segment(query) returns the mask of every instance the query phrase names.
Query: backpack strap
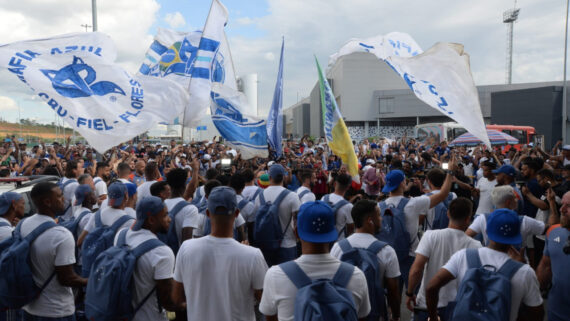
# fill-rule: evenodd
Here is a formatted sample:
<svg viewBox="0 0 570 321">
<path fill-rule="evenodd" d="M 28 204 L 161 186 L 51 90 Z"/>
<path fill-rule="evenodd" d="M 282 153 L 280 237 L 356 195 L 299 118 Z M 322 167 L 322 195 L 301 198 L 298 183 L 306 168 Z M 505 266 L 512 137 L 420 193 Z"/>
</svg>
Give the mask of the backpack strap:
<svg viewBox="0 0 570 321">
<path fill-rule="evenodd" d="M 52 221 L 48 221 L 41 224 L 28 234 L 25 238 L 26 242 L 32 243 L 36 238 L 47 230 L 53 227 L 57 226 L 57 224 L 56 223 Z M 17 226 L 17 232 L 20 236 L 21 223 Z"/>
<path fill-rule="evenodd" d="M 169 213 L 169 217 L 170 216 L 172 220 L 174 220 L 177 214 L 185 207 L 191 204 L 192 203 L 182 200 L 177 203 Z"/>
<path fill-rule="evenodd" d="M 286 189 L 284 189 L 278 196 L 278 197 L 274 200 L 273 205 L 277 206 L 281 205 L 280 204 L 283 200 L 289 193 L 290 191 Z"/>
<path fill-rule="evenodd" d="M 165 245 L 165 244 L 156 238 L 152 238 L 142 243 L 133 249 L 132 252 L 135 257 L 138 258 L 141 256 L 157 247 Z"/>
<path fill-rule="evenodd" d="M 97 184 L 103 181 L 102 178 L 98 177 L 97 176 L 94 180 L 94 185 L 98 185 Z"/>
<path fill-rule="evenodd" d="M 388 206 L 386 202 L 385 201 L 381 201 L 380 203 L 379 201 L 379 206 L 381 211 L 383 211 L 388 208 Z"/>
<path fill-rule="evenodd" d="M 338 244 L 341 249 L 343 253 L 345 253 L 353 249 L 353 248 L 350 244 L 348 240 L 346 238 L 338 242 Z"/>
<path fill-rule="evenodd" d="M 64 183 L 62 183 L 62 193 L 68 185 L 74 182 L 76 182 L 76 180 L 74 179 L 69 179 Z"/>
<path fill-rule="evenodd" d="M 245 206 L 250 202 L 248 201 L 244 198 L 238 203 L 237 207 L 241 212 Z"/>
<path fill-rule="evenodd" d="M 473 248 L 470 248 L 466 249 L 466 257 L 467 261 L 468 269 L 474 268 L 478 268 L 482 266 L 479 255 L 478 250 L 478 249 Z"/>
<path fill-rule="evenodd" d="M 367 249 L 367 250 L 377 254 L 387 245 L 387 243 L 378 240 L 373 241 Z"/>
<path fill-rule="evenodd" d="M 354 266 L 345 262 L 341 262 L 341 263 L 337 271 L 332 280 L 337 285 L 342 287 L 346 287 L 352 277 L 354 270 Z"/>
<path fill-rule="evenodd" d="M 126 245 L 126 235 L 128 231 L 128 229 L 124 229 L 120 231 L 119 234 L 117 242 L 117 246 L 120 247 Z"/>
<path fill-rule="evenodd" d="M 290 261 L 280 264 L 279 266 L 296 287 L 299 289 L 307 285 L 312 283 L 312 281 L 306 274 L 298 265 L 295 261 Z"/>
<path fill-rule="evenodd" d="M 503 275 L 508 279 L 510 280 L 513 276 L 523 265 L 523 263 L 510 259 L 509 258 L 497 272 Z"/>
<path fill-rule="evenodd" d="M 396 208 L 402 212 L 404 212 L 404 210 L 409 201 L 409 198 L 403 197 L 399 202 Z"/>
<path fill-rule="evenodd" d="M 95 214 L 95 218 L 94 216 L 95 221 L 95 225 L 96 227 L 100 227 L 103 226 L 102 220 L 101 217 L 101 209 L 99 209 Z"/>
<path fill-rule="evenodd" d="M 262 194 L 264 193 L 262 193 L 263 189 L 258 187 L 258 188 L 252 197 L 251 201 L 252 200 L 255 200 L 260 193 Z"/>
<path fill-rule="evenodd" d="M 329 204 L 331 203 L 330 200 L 330 194 L 328 194 L 323 197 L 323 201 Z"/>
<path fill-rule="evenodd" d="M 128 215 L 123 215 L 123 216 L 116 220 L 110 227 L 112 230 L 116 231 L 125 223 L 129 220 L 130 220 L 134 219 L 130 216 Z"/>
<path fill-rule="evenodd" d="M 266 202 L 264 195 L 264 194 L 262 191 L 259 195 L 260 203 L 260 205 L 264 205 Z"/>
<path fill-rule="evenodd" d="M 76 218 L 77 222 L 79 222 L 88 214 L 92 212 L 88 210 L 86 210 L 81 213 L 80 214 L 77 218 L 77 220 Z"/>
<path fill-rule="evenodd" d="M 11 224 L 7 222 L 1 221 L 0 222 L 0 227 L 7 227 L 11 226 Z"/>
<path fill-rule="evenodd" d="M 299 194 L 299 198 L 300 200 L 311 191 L 307 189 L 303 191 Z"/>
</svg>

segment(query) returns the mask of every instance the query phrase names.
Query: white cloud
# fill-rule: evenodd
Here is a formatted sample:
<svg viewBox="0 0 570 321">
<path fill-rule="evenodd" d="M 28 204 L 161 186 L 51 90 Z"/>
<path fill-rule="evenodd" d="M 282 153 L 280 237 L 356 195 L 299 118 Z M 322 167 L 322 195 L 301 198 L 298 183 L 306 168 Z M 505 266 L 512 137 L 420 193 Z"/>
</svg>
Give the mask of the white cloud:
<svg viewBox="0 0 570 321">
<path fill-rule="evenodd" d="M 16 101 L 9 97 L 4 96 L 0 96 L 0 111 L 17 111 L 18 109 L 18 105 L 16 102 Z"/>
<path fill-rule="evenodd" d="M 264 58 L 268 61 L 274 61 L 275 59 L 275 55 L 271 52 L 266 52 L 264 56 Z"/>
<path fill-rule="evenodd" d="M 183 16 L 180 12 L 175 12 L 173 13 L 167 13 L 165 16 L 164 21 L 172 28 L 177 28 L 182 27 L 186 25 L 186 22 Z"/>
<path fill-rule="evenodd" d="M 236 19 L 237 24 L 242 25 L 252 25 L 254 22 L 254 20 L 249 17 L 244 17 Z"/>
</svg>

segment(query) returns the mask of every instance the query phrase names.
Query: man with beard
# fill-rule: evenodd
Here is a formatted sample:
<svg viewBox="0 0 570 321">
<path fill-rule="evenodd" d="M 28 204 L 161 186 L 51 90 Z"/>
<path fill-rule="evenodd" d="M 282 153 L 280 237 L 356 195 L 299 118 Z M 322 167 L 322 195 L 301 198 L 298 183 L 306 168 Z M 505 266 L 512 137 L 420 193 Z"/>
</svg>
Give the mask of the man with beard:
<svg viewBox="0 0 570 321">
<path fill-rule="evenodd" d="M 316 181 L 316 174 L 311 170 L 303 170 L 300 175 L 302 182 L 302 186 L 298 188 L 296 192 L 300 200 L 301 204 L 314 201 L 316 200 L 315 194 L 311 192 L 311 189 L 314 185 Z"/>
<path fill-rule="evenodd" d="M 560 217 L 561 224 L 554 225 L 548 230 L 547 234 L 546 243 L 543 256 L 537 270 L 537 276 L 542 288 L 547 288 L 548 284 L 552 283 L 552 288 L 550 289 L 548 307 L 548 320 L 553 321 L 566 320 L 570 312 L 570 269 L 568 269 L 570 262 L 570 191 L 563 195 Z M 551 209 L 551 215 L 557 215 L 556 209 Z"/>
<path fill-rule="evenodd" d="M 346 239 L 352 248 L 369 249 L 370 246 L 378 240 L 373 236 L 380 232 L 382 220 L 377 202 L 369 200 L 360 200 L 354 206 L 351 211 L 356 229 L 355 233 L 351 235 Z M 395 250 L 391 246 L 387 245 L 380 248 L 376 254 L 378 261 L 378 276 L 388 294 L 388 303 L 392 312 L 392 319 L 398 320 L 400 316 L 400 299 L 398 287 L 400 272 L 399 266 Z M 342 260 L 343 250 L 337 241 L 330 252 L 333 257 L 334 257 Z M 368 288 L 370 292 L 375 291 L 375 284 L 368 284 Z M 380 308 L 381 315 L 385 315 L 386 309 Z M 381 306 L 385 307 L 385 302 L 380 302 Z M 369 298 L 378 297 L 376 295 Z M 370 304 L 376 304 L 374 301 Z"/>
<path fill-rule="evenodd" d="M 168 320 L 164 309 L 171 311 L 181 310 L 185 309 L 185 303 L 174 305 L 171 299 L 171 293 L 173 285 L 173 274 L 175 259 L 173 251 L 167 246 L 163 244 L 145 253 L 137 260 L 133 280 L 134 287 L 133 292 L 133 303 L 142 304 L 132 319 L 134 321 Z M 120 238 L 124 236 L 126 244 L 132 249 L 149 240 L 157 238 L 156 233 L 165 233 L 169 230 L 170 219 L 166 205 L 159 197 L 149 196 L 141 200 L 136 212 L 136 223 L 129 229 L 120 230 L 115 239 L 116 246 Z"/>
<path fill-rule="evenodd" d="M 145 182 L 146 181 L 144 173 L 145 171 L 146 164 L 144 160 L 140 159 L 138 159 L 134 166 L 134 173 L 130 174 L 129 177 L 130 182 L 134 183 L 138 186 Z"/>
<path fill-rule="evenodd" d="M 525 215 L 534 218 L 537 212 L 537 208 L 530 200 L 525 194 L 531 193 L 534 197 L 539 199 L 544 193 L 544 189 L 540 186 L 536 177 L 538 172 L 542 166 L 537 163 L 537 160 L 531 159 L 525 159 L 522 164 L 521 168 L 521 172 L 525 180 L 525 184 L 521 190 L 524 197 L 524 206 L 521 215 Z"/>
<path fill-rule="evenodd" d="M 110 167 L 108 163 L 104 162 L 101 162 L 96 164 L 96 177 L 94 178 L 95 194 L 97 198 L 97 203 L 95 208 L 99 207 L 103 201 L 107 198 L 107 184 L 110 178 Z"/>
<path fill-rule="evenodd" d="M 517 200 L 517 209 L 514 210 L 521 216 L 524 206 L 523 195 L 515 183 L 515 179 L 517 174 L 516 170 L 513 166 L 509 165 L 503 165 L 493 172 L 496 176 L 497 184 L 498 186 L 507 185 L 511 186 L 516 194 Z"/>
</svg>

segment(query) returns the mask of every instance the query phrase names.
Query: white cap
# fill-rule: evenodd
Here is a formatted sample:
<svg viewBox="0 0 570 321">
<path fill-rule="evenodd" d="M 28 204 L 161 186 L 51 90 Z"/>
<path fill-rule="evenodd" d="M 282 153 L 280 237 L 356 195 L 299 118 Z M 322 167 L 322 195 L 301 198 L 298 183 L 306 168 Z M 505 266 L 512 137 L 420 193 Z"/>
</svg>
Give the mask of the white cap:
<svg viewBox="0 0 570 321">
<path fill-rule="evenodd" d="M 372 159 L 367 159 L 366 162 L 366 164 L 374 164 L 375 161 Z"/>
<path fill-rule="evenodd" d="M 208 154 L 204 154 L 203 157 L 203 159 L 208 161 L 211 160 L 211 156 Z"/>
<path fill-rule="evenodd" d="M 180 155 L 182 158 L 186 158 L 187 155 L 183 153 Z"/>
<path fill-rule="evenodd" d="M 270 167 L 275 164 L 275 161 L 269 161 L 267 165 L 269 167 Z"/>
<path fill-rule="evenodd" d="M 568 151 L 570 151 L 570 145 L 564 145 L 562 149 Z"/>
</svg>

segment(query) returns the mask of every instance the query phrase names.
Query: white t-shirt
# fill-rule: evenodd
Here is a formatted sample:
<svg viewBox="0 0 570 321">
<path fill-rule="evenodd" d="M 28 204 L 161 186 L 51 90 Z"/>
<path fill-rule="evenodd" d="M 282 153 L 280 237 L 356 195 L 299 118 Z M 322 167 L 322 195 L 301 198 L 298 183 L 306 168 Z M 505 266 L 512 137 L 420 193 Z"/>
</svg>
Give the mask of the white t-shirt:
<svg viewBox="0 0 570 321">
<path fill-rule="evenodd" d="M 415 253 L 429 258 L 425 266 L 419 292 L 416 301 L 418 308 L 423 309 L 427 308 L 425 297 L 425 289 L 428 283 L 438 271 L 443 266 L 447 263 L 451 256 L 461 249 L 470 248 L 481 248 L 481 243 L 473 239 L 460 230 L 450 228 L 426 231 L 419 243 Z M 439 290 L 439 295 L 438 308 L 447 306 L 449 302 L 455 300 L 458 285 L 455 279 Z"/>
<path fill-rule="evenodd" d="M 433 225 L 433 221 L 435 217 L 435 210 L 436 206 L 434 206 L 434 207 L 428 210 L 427 213 L 426 219 L 427 223 L 426 229 L 432 229 L 428 227 L 434 226 Z M 452 200 L 457 198 L 457 195 L 454 193 L 452 192 L 448 193 L 452 195 Z M 432 190 L 431 193 L 436 194 L 440 192 L 440 190 Z M 450 196 L 446 197 L 449 198 L 449 197 Z"/>
<path fill-rule="evenodd" d="M 258 189 L 262 189 L 260 187 L 253 185 L 249 186 L 245 186 L 244 190 L 242 191 L 241 195 L 250 201 L 254 201 L 253 197 L 257 191 Z"/>
<path fill-rule="evenodd" d="M 525 264 L 515 273 L 511 279 L 511 304 L 510 321 L 515 321 L 517 317 L 519 308 L 522 303 L 530 307 L 535 307 L 541 305 L 543 301 L 541 295 L 539 288 L 539 284 L 535 273 L 529 265 Z M 467 270 L 466 250 L 461 250 L 453 255 L 447 263 L 443 267 L 451 273 L 456 279 L 459 286 Z M 507 254 L 487 248 L 482 248 L 478 250 L 480 259 L 482 265 L 490 265 L 494 267 L 498 270 L 509 258 Z"/>
<path fill-rule="evenodd" d="M 293 224 L 292 217 L 293 213 L 299 211 L 300 203 L 298 196 L 291 191 L 282 201 L 279 205 L 279 219 L 282 229 L 285 233 L 281 246 L 283 248 L 287 248 L 296 247 L 296 238 L 293 232 Z M 273 202 L 285 188 L 280 186 L 269 186 L 262 192 L 266 202 Z M 260 194 L 255 200 L 255 210 L 256 214 L 260 206 Z"/>
<path fill-rule="evenodd" d="M 143 183 L 137 187 L 137 207 L 140 202 L 144 197 L 151 196 L 150 189 L 151 185 L 158 181 L 154 180 L 152 181 L 148 181 Z"/>
<path fill-rule="evenodd" d="M 75 255 L 75 242 L 72 233 L 64 227 L 57 226 L 49 229 L 37 237 L 31 246 L 30 253 L 31 267 L 35 284 L 41 287 L 55 271 L 55 266 L 65 266 L 74 264 L 76 262 Z M 54 318 L 65 317 L 74 314 L 75 310 L 74 297 L 71 287 L 62 286 L 55 275 L 40 294 L 38 298 L 22 308 L 31 315 Z M 25 237 L 41 224 L 50 221 L 55 222 L 52 218 L 46 215 L 34 214 L 23 221 L 21 228 L 21 236 Z"/>
<path fill-rule="evenodd" d="M 491 197 L 491 194 L 494 188 L 497 184 L 497 180 L 489 181 L 486 177 L 481 177 L 477 182 L 476 186 L 480 191 L 480 196 L 478 206 L 475 214 L 480 214 L 491 213 L 493 210 L 493 205 Z"/>
<path fill-rule="evenodd" d="M 69 179 L 71 178 L 63 177 L 62 182 L 64 186 L 67 181 L 71 180 L 74 182 L 69 183 L 63 188 L 64 200 L 64 209 L 66 209 L 64 215 L 62 215 L 65 220 L 70 219 L 73 214 L 73 204 L 75 200 L 75 191 L 79 185 L 79 184 L 75 178 Z"/>
<path fill-rule="evenodd" d="M 544 233 L 545 226 L 544 222 L 531 218 L 527 216 L 523 216 L 523 218 L 520 229 L 523 242 L 528 239 L 529 236 L 536 235 L 540 235 Z M 485 215 L 481 214 L 476 216 L 473 222 L 468 228 L 472 230 L 479 234 L 480 232 L 483 236 L 484 244 L 488 244 L 488 239 L 486 229 L 487 222 L 486 221 Z"/>
<path fill-rule="evenodd" d="M 264 257 L 259 249 L 241 244 L 231 238 L 218 238 L 210 235 L 202 238 L 187 240 L 181 246 L 177 256 L 174 275 L 174 280 L 183 284 L 187 305 L 188 320 L 236 320 L 255 321 L 254 305 L 255 303 L 254 290 L 263 289 L 263 280 L 267 267 Z"/>
<path fill-rule="evenodd" d="M 107 186 L 104 180 L 100 177 L 96 177 L 94 180 L 95 190 L 95 194 L 97 198 L 98 198 L 103 195 L 107 195 Z"/>
<path fill-rule="evenodd" d="M 259 308 L 260 312 L 266 315 L 277 315 L 279 321 L 294 321 L 294 305 L 296 296 L 298 289 L 278 265 L 274 265 L 267 272 L 263 286 L 263 293 Z M 297 259 L 295 261 L 310 279 L 332 279 L 336 273 L 340 265 L 340 261 L 327 253 L 328 254 L 319 254 L 303 255 Z M 366 279 L 361 269 L 355 268 L 352 277 L 347 285 L 347 290 L 352 292 L 357 312 L 359 318 L 364 318 L 369 314 L 371 309 L 369 299 L 368 289 Z"/>
<path fill-rule="evenodd" d="M 106 226 L 110 226 L 121 217 L 125 215 L 130 215 L 134 220 L 136 217 L 126 211 L 110 207 L 101 210 L 101 222 Z M 84 230 L 88 232 L 92 232 L 96 228 L 95 219 L 95 214 L 90 217 L 90 218 L 87 224 L 84 229 Z M 133 220 L 128 220 L 118 229 L 126 228 L 130 227 L 134 223 Z"/>
<path fill-rule="evenodd" d="M 406 221 L 406 229 L 410 237 L 411 244 L 410 249 L 409 256 L 415 256 L 415 251 L 417 247 L 419 242 L 418 238 L 419 216 L 422 215 L 426 215 L 429 209 L 430 205 L 430 197 L 423 195 L 422 196 L 410 198 L 407 204 L 404 208 L 404 212 Z M 385 200 L 386 204 L 390 206 L 397 207 L 399 203 L 403 196 L 394 196 L 388 198 Z"/>
<path fill-rule="evenodd" d="M 348 203 L 340 208 L 337 212 L 335 218 L 336 222 L 335 226 L 339 234 L 338 237 L 338 242 L 346 237 L 346 230 L 345 228 L 347 224 L 353 224 L 354 222 L 351 213 L 353 207 L 352 203 L 348 202 Z M 324 201 L 325 197 L 329 196 L 329 200 L 333 206 L 340 201 L 344 199 L 342 196 L 333 193 L 323 196 L 322 200 Z"/>
<path fill-rule="evenodd" d="M 390 245 L 386 245 L 377 254 L 379 265 L 379 276 L 382 278 L 395 278 L 401 275 L 398 261 L 395 250 Z M 351 246 L 355 248 L 368 248 L 373 242 L 377 240 L 373 235 L 366 233 L 354 233 L 347 238 Z M 337 241 L 333 246 L 330 253 L 334 257 L 340 260 L 343 253 Z"/>
<path fill-rule="evenodd" d="M 198 210 L 196 206 L 191 204 L 182 208 L 177 214 L 175 218 L 175 222 L 171 222 L 171 224 L 175 224 L 175 228 L 177 237 L 180 245 L 182 242 L 182 228 L 190 228 L 197 229 L 196 221 L 197 223 Z M 165 200 L 165 203 L 169 212 L 176 206 L 179 202 L 185 200 L 181 197 L 174 198 Z"/>
<path fill-rule="evenodd" d="M 300 203 L 303 204 L 309 202 L 315 201 L 316 199 L 315 194 L 310 191 L 311 190 L 304 186 L 302 186 L 298 188 L 296 192 L 298 196 L 299 198 L 300 196 Z M 307 191 L 309 192 L 305 192 L 305 193 L 301 199 L 300 195 L 305 191 Z"/>
<path fill-rule="evenodd" d="M 156 280 L 163 280 L 172 278 L 174 269 L 175 259 L 173 251 L 168 246 L 164 245 L 155 248 L 142 255 L 137 261 L 136 267 L 133 274 L 134 285 L 132 305 L 137 307 L 142 301 L 156 286 Z M 164 310 L 160 311 L 158 305 L 156 290 L 147 300 L 142 307 L 138 310 L 132 321 L 143 321 L 168 320 Z M 156 235 L 149 230 L 143 229 L 137 231 L 133 231 L 129 229 L 126 236 L 126 242 L 132 249 L 138 246 L 144 242 L 151 239 L 156 239 Z M 118 241 L 119 232 L 117 233 L 114 243 L 116 245 Z"/>
<path fill-rule="evenodd" d="M 6 223 L 10 224 L 6 226 L 0 226 L 0 242 L 12 237 L 12 232 L 14 229 L 14 228 L 10 222 L 3 217 L 0 217 L 0 222 Z"/>
<path fill-rule="evenodd" d="M 240 213 L 243 218 L 247 223 L 251 223 L 255 221 L 255 206 L 253 202 L 249 201 L 248 201 L 244 207 L 240 210 Z M 241 195 L 236 195 L 236 201 L 238 205 L 245 198 Z"/>
</svg>

